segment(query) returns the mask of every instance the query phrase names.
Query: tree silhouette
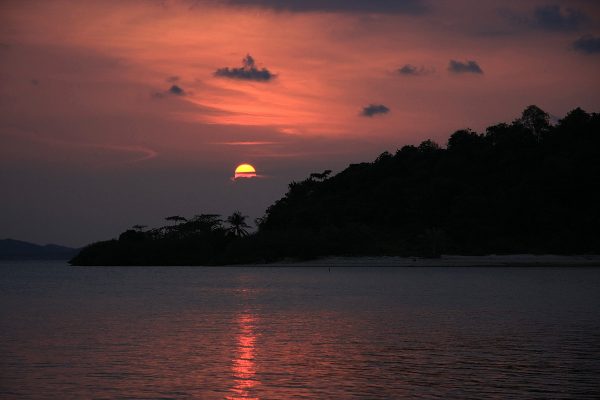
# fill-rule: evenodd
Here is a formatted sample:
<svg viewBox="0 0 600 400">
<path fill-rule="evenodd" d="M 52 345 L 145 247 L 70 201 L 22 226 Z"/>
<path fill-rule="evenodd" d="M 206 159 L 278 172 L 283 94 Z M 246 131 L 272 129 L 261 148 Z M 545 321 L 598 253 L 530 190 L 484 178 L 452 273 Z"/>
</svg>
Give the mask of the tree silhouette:
<svg viewBox="0 0 600 400">
<path fill-rule="evenodd" d="M 418 149 L 422 152 L 432 152 L 440 150 L 440 145 L 430 139 L 427 140 L 422 142 L 418 147 Z"/>
<path fill-rule="evenodd" d="M 142 232 L 147 226 L 148 225 L 144 225 L 136 224 L 137 225 L 133 225 L 132 228 L 137 231 Z"/>
<path fill-rule="evenodd" d="M 260 229 L 261 225 L 265 222 L 265 218 L 264 216 L 262 217 L 258 217 L 254 219 L 254 224 L 255 222 L 256 227 Z"/>
<path fill-rule="evenodd" d="M 323 180 L 327 179 L 327 177 L 331 174 L 332 170 L 326 170 L 321 173 L 311 173 L 309 179 L 313 179 L 322 181 Z"/>
<path fill-rule="evenodd" d="M 217 230 L 222 229 L 222 220 L 220 214 L 202 214 L 194 216 L 186 225 L 191 225 L 191 228 L 196 231 L 208 232 L 212 232 Z"/>
<path fill-rule="evenodd" d="M 545 112 L 541 109 L 534 105 L 530 105 L 522 112 L 522 116 L 518 121 L 527 129 L 531 131 L 538 141 L 540 140 L 542 135 L 548 131 L 550 127 L 549 118 L 549 114 Z"/>
<path fill-rule="evenodd" d="M 176 223 L 177 224 L 187 221 L 188 220 L 184 217 L 179 216 L 175 215 L 176 216 L 170 216 L 165 218 L 165 220 L 170 221 L 172 221 Z"/>
<path fill-rule="evenodd" d="M 238 237 L 243 237 L 248 235 L 248 231 L 246 229 L 251 227 L 246 223 L 247 216 L 243 215 L 240 211 L 235 211 L 232 215 L 227 218 L 227 223 L 230 225 L 229 230 L 232 234 Z"/>
<path fill-rule="evenodd" d="M 469 129 L 465 129 L 463 130 L 459 130 L 452 134 L 448 140 L 448 144 L 447 146 L 448 150 L 458 150 L 463 151 L 470 148 L 478 145 L 482 141 L 482 137 Z"/>
<path fill-rule="evenodd" d="M 440 257 L 442 251 L 445 232 L 441 229 L 436 227 L 426 228 L 423 236 L 427 246 L 429 247 L 425 253 L 430 257 Z"/>
</svg>

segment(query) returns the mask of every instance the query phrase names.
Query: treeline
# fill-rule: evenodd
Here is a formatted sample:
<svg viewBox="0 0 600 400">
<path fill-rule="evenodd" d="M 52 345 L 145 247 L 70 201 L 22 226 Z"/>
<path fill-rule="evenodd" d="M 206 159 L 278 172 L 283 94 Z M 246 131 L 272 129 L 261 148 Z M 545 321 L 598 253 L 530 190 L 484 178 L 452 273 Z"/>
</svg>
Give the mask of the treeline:
<svg viewBox="0 0 600 400">
<path fill-rule="evenodd" d="M 224 221 L 218 214 L 201 214 L 188 219 L 181 216 L 171 216 L 164 219 L 172 223 L 158 228 L 146 230 L 147 226 L 143 225 L 135 225 L 130 229 L 124 232 L 116 239 L 95 243 L 86 247 L 75 257 L 71 260 L 71 264 L 78 265 L 204 265 L 221 264 L 225 262 L 230 244 L 247 236 L 250 227 L 246 221 L 247 217 L 236 211 Z"/>
<path fill-rule="evenodd" d="M 250 235 L 236 234 L 216 216 L 216 228 L 192 230 L 195 219 L 176 225 L 177 229 L 155 233 L 128 231 L 117 240 L 90 245 L 72 262 L 76 264 L 138 264 L 142 265 L 213 264 L 267 262 L 285 258 L 309 258 L 330 255 L 398 255 L 437 256 L 441 254 L 538 253 L 600 253 L 600 115 L 587 113 L 579 108 L 570 112 L 555 125 L 551 124 L 547 113 L 535 106 L 529 106 L 516 121 L 491 126 L 482 133 L 462 129 L 451 135 L 445 149 L 429 139 L 416 146 L 404 146 L 393 154 L 385 151 L 372 163 L 353 164 L 333 177 L 329 172 L 315 173 L 305 180 L 291 183 L 285 196 L 268 208 L 263 218 L 259 219 L 257 232 Z"/>
</svg>

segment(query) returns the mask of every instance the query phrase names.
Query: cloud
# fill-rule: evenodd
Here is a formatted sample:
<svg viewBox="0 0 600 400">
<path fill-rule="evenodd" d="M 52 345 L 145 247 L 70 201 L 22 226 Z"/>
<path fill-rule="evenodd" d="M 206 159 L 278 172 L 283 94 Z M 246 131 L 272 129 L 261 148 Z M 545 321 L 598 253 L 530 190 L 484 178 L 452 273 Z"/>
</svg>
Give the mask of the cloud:
<svg viewBox="0 0 600 400">
<path fill-rule="evenodd" d="M 106 144 L 78 144 L 82 147 L 87 147 L 103 149 L 109 150 L 117 152 L 121 152 L 135 154 L 139 155 L 126 160 L 127 163 L 136 163 L 152 159 L 158 157 L 158 152 L 152 149 L 146 147 L 140 146 L 114 145 Z"/>
<path fill-rule="evenodd" d="M 591 35 L 585 35 L 576 40 L 573 44 L 573 48 L 577 51 L 579 51 L 587 54 L 591 54 L 600 53 L 600 37 L 595 37 Z"/>
<path fill-rule="evenodd" d="M 386 114 L 390 112 L 389 108 L 382 104 L 371 104 L 365 107 L 364 107 L 361 113 L 362 116 L 368 117 L 372 117 L 378 114 Z"/>
<path fill-rule="evenodd" d="M 163 92 L 156 92 L 152 93 L 152 97 L 159 99 L 163 99 L 164 98 L 168 95 L 184 96 L 187 94 L 185 90 L 179 86 L 177 85 L 172 85 L 169 89 Z"/>
<path fill-rule="evenodd" d="M 386 13 L 409 14 L 424 14 L 428 9 L 423 0 L 229 0 L 228 3 L 232 5 L 245 6 L 256 6 L 273 9 L 279 11 L 304 12 L 336 12 L 359 13 Z"/>
<path fill-rule="evenodd" d="M 176 85 L 172 85 L 168 92 L 175 95 L 181 96 L 185 95 L 185 91 L 180 87 Z"/>
<path fill-rule="evenodd" d="M 174 83 L 178 81 L 179 81 L 180 77 L 175 75 L 173 76 L 171 76 L 166 79 L 166 82 L 170 83 Z"/>
<path fill-rule="evenodd" d="M 469 61 L 463 62 L 454 60 L 450 60 L 448 67 L 448 71 L 452 73 L 459 74 L 468 73 L 479 74 L 483 74 L 483 71 L 479 65 L 476 61 Z"/>
<path fill-rule="evenodd" d="M 239 146 L 256 146 L 271 145 L 278 144 L 278 142 L 268 141 L 233 141 L 229 142 L 219 142 L 213 143 L 218 145 Z"/>
<path fill-rule="evenodd" d="M 253 81 L 263 82 L 267 82 L 275 78 L 277 76 L 265 68 L 259 69 L 256 66 L 254 58 L 249 53 L 242 61 L 243 66 L 240 68 L 232 68 L 226 67 L 217 69 L 214 74 L 215 76 L 233 79 Z"/>
<path fill-rule="evenodd" d="M 408 76 L 417 76 L 429 74 L 432 71 L 426 70 L 423 66 L 419 67 L 409 64 L 405 64 L 404 66 L 398 69 L 398 73 L 401 75 Z"/>
<path fill-rule="evenodd" d="M 551 31 L 576 31 L 586 19 L 586 16 L 580 11 L 570 8 L 561 9 L 561 7 L 557 5 L 547 5 L 538 7 L 534 11 L 534 22 L 537 27 Z"/>
<path fill-rule="evenodd" d="M 558 5 L 542 5 L 535 8 L 532 13 L 523 14 L 504 7 L 497 10 L 499 15 L 505 19 L 511 25 L 519 29 L 540 29 L 548 31 L 565 32 L 572 32 L 578 30 L 590 19 L 585 13 L 579 10 L 567 7 L 564 8 Z"/>
</svg>

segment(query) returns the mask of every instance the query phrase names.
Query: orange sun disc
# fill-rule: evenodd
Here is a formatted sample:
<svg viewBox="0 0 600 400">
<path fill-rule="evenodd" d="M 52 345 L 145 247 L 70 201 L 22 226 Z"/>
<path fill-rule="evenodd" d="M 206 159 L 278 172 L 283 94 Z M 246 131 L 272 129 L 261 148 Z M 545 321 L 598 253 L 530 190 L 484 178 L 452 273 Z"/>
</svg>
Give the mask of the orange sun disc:
<svg viewBox="0 0 600 400">
<path fill-rule="evenodd" d="M 242 164 L 241 164 L 236 167 L 235 172 L 234 178 L 236 179 L 241 178 L 251 178 L 256 177 L 256 172 L 255 168 L 251 165 L 246 163 Z"/>
</svg>

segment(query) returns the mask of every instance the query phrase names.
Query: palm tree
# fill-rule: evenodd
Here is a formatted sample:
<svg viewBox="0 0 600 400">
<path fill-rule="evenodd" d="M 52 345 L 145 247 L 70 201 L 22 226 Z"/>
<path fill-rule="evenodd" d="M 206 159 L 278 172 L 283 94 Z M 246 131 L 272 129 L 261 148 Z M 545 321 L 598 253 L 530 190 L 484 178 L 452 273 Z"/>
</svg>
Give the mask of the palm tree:
<svg viewBox="0 0 600 400">
<path fill-rule="evenodd" d="M 233 235 L 240 237 L 247 236 L 249 232 L 245 229 L 250 227 L 246 222 L 246 218 L 249 217 L 244 215 L 239 211 L 235 211 L 232 215 L 227 218 L 227 223 L 230 225 L 229 230 Z"/>
<path fill-rule="evenodd" d="M 216 231 L 222 229 L 222 220 L 220 214 L 202 214 L 194 216 L 189 223 L 195 230 L 207 232 L 211 232 Z"/>
</svg>

